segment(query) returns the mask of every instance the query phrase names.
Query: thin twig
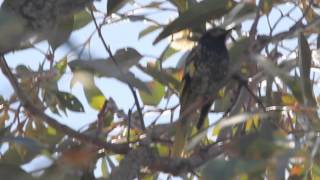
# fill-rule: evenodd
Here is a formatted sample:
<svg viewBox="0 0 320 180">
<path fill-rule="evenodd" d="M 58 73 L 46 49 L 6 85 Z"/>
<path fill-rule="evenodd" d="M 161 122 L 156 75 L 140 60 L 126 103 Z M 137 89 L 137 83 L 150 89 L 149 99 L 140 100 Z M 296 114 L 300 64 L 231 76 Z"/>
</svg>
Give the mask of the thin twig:
<svg viewBox="0 0 320 180">
<path fill-rule="evenodd" d="M 93 13 L 93 11 L 94 10 L 90 9 L 90 12 L 94 23 L 100 39 L 103 44 L 103 45 L 105 49 L 109 55 L 109 56 L 119 71 L 122 77 L 123 76 L 125 78 L 123 71 L 121 69 L 119 65 L 113 55 L 109 47 L 106 43 L 102 34 L 101 29 L 98 24 Z M 135 103 L 137 107 L 137 109 L 139 116 L 141 124 L 141 128 L 144 132 L 145 128 L 146 130 L 145 126 L 142 113 L 141 106 L 140 106 L 138 98 L 136 92 L 131 84 L 125 79 L 126 83 L 128 86 L 133 95 Z"/>
<path fill-rule="evenodd" d="M 252 26 L 251 25 L 250 34 L 250 40 L 251 42 L 254 41 L 255 37 L 257 33 L 257 27 L 260 17 L 260 12 L 263 4 L 263 0 L 260 0 L 259 3 L 258 7 L 256 11 L 256 15 Z"/>
<path fill-rule="evenodd" d="M 143 118 L 142 112 L 138 98 L 137 94 L 132 85 L 126 79 L 126 77 L 120 67 L 118 63 L 114 57 L 109 47 L 104 39 L 98 24 L 94 16 L 93 11 L 91 8 L 90 11 L 94 24 L 96 28 L 101 41 L 103 45 L 110 57 L 113 62 L 119 71 L 121 75 L 122 76 L 124 77 L 127 84 L 133 96 L 135 103 L 136 104 L 139 116 L 141 125 L 141 129 L 144 131 L 146 129 Z"/>
<path fill-rule="evenodd" d="M 128 130 L 127 139 L 127 143 L 130 143 L 130 137 L 131 123 L 132 110 L 130 108 L 128 111 L 128 125 L 127 126 Z"/>
</svg>

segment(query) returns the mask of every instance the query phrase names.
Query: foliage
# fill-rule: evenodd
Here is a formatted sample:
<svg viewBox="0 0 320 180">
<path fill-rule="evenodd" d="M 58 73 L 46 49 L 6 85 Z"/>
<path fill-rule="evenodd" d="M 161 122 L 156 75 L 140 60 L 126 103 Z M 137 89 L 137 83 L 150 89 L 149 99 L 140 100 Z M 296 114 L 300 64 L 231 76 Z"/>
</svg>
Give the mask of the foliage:
<svg viewBox="0 0 320 180">
<path fill-rule="evenodd" d="M 0 65 L 2 72 L 0 78 L 7 79 L 13 89 L 9 94 L 0 94 L 0 138 L 1 142 L 0 175 L 13 179 L 152 179 L 175 176 L 191 179 L 320 179 L 319 147 L 320 143 L 318 128 L 320 128 L 318 104 L 319 97 L 320 17 L 320 1 L 266 0 L 163 0 L 141 1 L 137 0 L 99 1 L 81 0 L 77 1 L 59 0 L 4 0 L 0 10 Z M 232 65 L 229 71 L 235 78 L 230 78 L 226 86 L 221 89 L 203 128 L 199 131 L 194 128 L 183 158 L 172 158 L 172 145 L 179 106 L 179 98 L 184 65 L 191 48 L 195 46 L 200 35 L 212 26 L 235 28 L 227 42 Z M 108 42 L 108 38 L 114 34 L 104 34 L 103 27 L 112 29 L 119 23 L 144 25 L 136 36 L 136 46 L 124 46 L 113 52 L 114 44 Z M 7 60 L 7 56 L 22 49 L 36 53 L 41 53 L 44 59 L 37 67 L 31 62 L 15 66 L 13 62 Z M 128 111 L 119 105 L 119 100 L 111 95 L 110 78 L 128 86 L 128 94 L 120 94 L 129 99 L 125 104 L 131 104 Z M 88 119 L 88 125 L 76 131 L 65 124 L 77 113 L 89 118 L 93 111 L 96 119 Z M 40 166 L 30 172 L 24 165 L 42 156 L 50 162 L 47 166 Z M 155 56 L 137 45 L 151 38 L 153 43 L 142 45 L 154 47 L 159 53 Z M 91 32 L 84 36 L 86 40 L 79 45 L 71 36 L 84 30 Z M 99 58 L 91 54 L 90 48 L 101 43 L 104 56 Z M 50 47 L 44 52 L 37 47 L 44 40 Z M 83 93 L 70 91 L 78 83 L 83 89 Z M 61 88 L 60 83 L 70 84 L 70 89 Z M 94 175 L 94 169 L 98 169 L 101 175 Z M 158 13 L 164 13 L 165 19 L 158 17 Z M 9 88 L 0 86 L 0 90 Z M 121 42 L 123 37 L 117 37 Z"/>
</svg>

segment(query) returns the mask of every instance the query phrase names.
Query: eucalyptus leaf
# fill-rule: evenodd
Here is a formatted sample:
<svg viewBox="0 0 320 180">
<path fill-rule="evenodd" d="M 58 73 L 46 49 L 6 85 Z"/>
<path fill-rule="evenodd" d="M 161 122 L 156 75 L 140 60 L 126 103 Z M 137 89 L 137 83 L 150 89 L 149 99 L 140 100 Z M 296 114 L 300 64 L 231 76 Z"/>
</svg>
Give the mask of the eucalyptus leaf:
<svg viewBox="0 0 320 180">
<path fill-rule="evenodd" d="M 150 105 L 154 106 L 158 105 L 161 100 L 163 97 L 165 93 L 164 91 L 165 89 L 163 85 L 156 81 L 153 81 L 148 83 L 148 86 L 151 92 L 151 94 L 148 94 L 142 91 L 139 91 L 140 93 L 141 98 L 145 105 Z"/>
<path fill-rule="evenodd" d="M 108 0 L 107 5 L 107 15 L 110 15 L 118 10 L 126 4 L 126 3 L 130 1 L 131 0 Z"/>
<path fill-rule="evenodd" d="M 92 18 L 89 12 L 85 10 L 83 10 L 75 14 L 74 15 L 74 20 L 73 29 L 74 31 L 79 29 L 85 26 L 91 22 L 92 20 Z"/>
<path fill-rule="evenodd" d="M 191 7 L 186 11 L 179 15 L 179 17 L 177 18 L 172 22 L 164 28 L 164 29 L 156 39 L 155 38 L 154 44 L 158 43 L 159 41 L 168 36 L 174 33 L 184 29 L 194 27 L 207 20 L 212 19 L 220 18 L 221 17 L 227 13 L 235 6 L 235 2 L 231 0 L 204 0 L 199 3 L 194 5 Z"/>
<path fill-rule="evenodd" d="M 115 55 L 111 58 L 105 59 L 107 60 L 102 59 L 88 60 L 75 60 L 69 63 L 69 67 L 74 71 L 78 70 L 87 71 L 96 75 L 106 77 L 113 77 L 125 83 L 129 83 L 135 87 L 144 91 L 148 92 L 148 87 L 139 79 L 134 76 L 129 70 L 132 66 L 137 64 L 142 57 L 139 52 L 132 48 L 127 48 L 116 51 Z M 116 62 L 115 64 L 114 59 Z"/>
<path fill-rule="evenodd" d="M 139 33 L 138 38 L 139 39 L 140 39 L 145 36 L 155 31 L 161 27 L 157 25 L 151 25 L 149 26 Z"/>
<path fill-rule="evenodd" d="M 57 97 L 59 101 L 59 106 L 65 107 L 72 111 L 79 112 L 84 112 L 84 109 L 81 103 L 75 96 L 70 93 L 61 91 L 56 91 L 58 92 L 55 92 Z"/>
<path fill-rule="evenodd" d="M 308 43 L 306 39 L 303 34 L 304 33 L 300 33 L 299 36 L 299 62 L 299 66 L 301 78 L 300 77 L 302 88 L 303 94 L 304 104 L 307 105 L 314 107 L 318 106 L 317 105 L 316 101 L 313 94 L 313 88 L 312 83 L 310 79 L 311 59 L 311 51 Z"/>
</svg>

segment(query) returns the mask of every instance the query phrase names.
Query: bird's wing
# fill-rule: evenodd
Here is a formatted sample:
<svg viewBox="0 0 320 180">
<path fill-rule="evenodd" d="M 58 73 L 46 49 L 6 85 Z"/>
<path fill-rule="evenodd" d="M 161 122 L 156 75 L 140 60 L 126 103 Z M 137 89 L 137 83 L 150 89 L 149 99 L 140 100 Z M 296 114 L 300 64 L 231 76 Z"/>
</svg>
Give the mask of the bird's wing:
<svg viewBox="0 0 320 180">
<path fill-rule="evenodd" d="M 181 112 L 186 108 L 184 108 L 187 104 L 188 106 L 188 100 L 190 97 L 191 90 L 190 88 L 190 84 L 192 80 L 192 78 L 194 74 L 195 69 L 194 62 L 196 58 L 196 48 L 194 48 L 190 53 L 186 60 L 185 65 L 184 71 L 184 75 L 182 81 L 182 88 L 180 94 L 180 98 Z"/>
</svg>

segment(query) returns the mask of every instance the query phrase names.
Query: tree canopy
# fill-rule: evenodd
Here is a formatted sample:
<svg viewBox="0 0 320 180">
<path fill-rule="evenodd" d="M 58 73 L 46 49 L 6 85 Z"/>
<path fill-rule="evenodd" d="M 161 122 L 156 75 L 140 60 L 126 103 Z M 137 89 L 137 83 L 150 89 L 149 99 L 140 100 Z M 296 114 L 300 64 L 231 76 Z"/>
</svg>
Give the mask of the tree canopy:
<svg viewBox="0 0 320 180">
<path fill-rule="evenodd" d="M 318 105 L 319 101 L 320 27 L 320 0 L 314 0 L 163 0 L 116 0 L 4 0 L 0 9 L 0 80 L 0 130 L 0 176 L 10 179 L 159 179 L 180 177 L 188 179 L 318 179 L 320 175 L 319 145 L 320 141 L 318 127 L 320 123 Z M 181 157 L 173 157 L 172 151 L 179 113 L 182 78 L 187 57 L 201 35 L 213 26 L 233 30 L 226 42 L 230 58 L 229 79 L 225 86 L 220 89 L 202 129 L 191 128 L 192 135 L 184 149 L 186 153 Z M 119 23 L 136 26 L 140 30 L 134 43 L 129 42 L 120 33 L 106 34 L 105 28 L 116 29 Z M 121 100 L 131 108 L 119 107 L 119 96 L 109 95 L 114 83 L 123 84 L 127 91 L 112 92 L 132 100 Z M 84 127 L 78 128 L 68 125 L 74 114 L 87 118 L 88 123 Z M 108 42 L 111 37 L 129 44 L 122 46 Z M 80 43 L 71 37 L 78 33 L 85 40 Z M 81 91 L 71 91 L 76 84 L 81 84 Z M 100 55 L 93 49 L 99 44 Z M 41 60 L 31 61 L 40 54 Z M 134 29 L 124 29 L 129 35 Z M 149 53 L 150 48 L 160 53 Z M 23 56 L 14 56 L 21 51 Z M 68 88 L 61 88 L 61 82 Z M 117 82 L 106 81 L 111 78 Z M 28 171 L 30 166 L 37 166 Z M 13 61 L 24 62 L 18 64 Z"/>
</svg>

